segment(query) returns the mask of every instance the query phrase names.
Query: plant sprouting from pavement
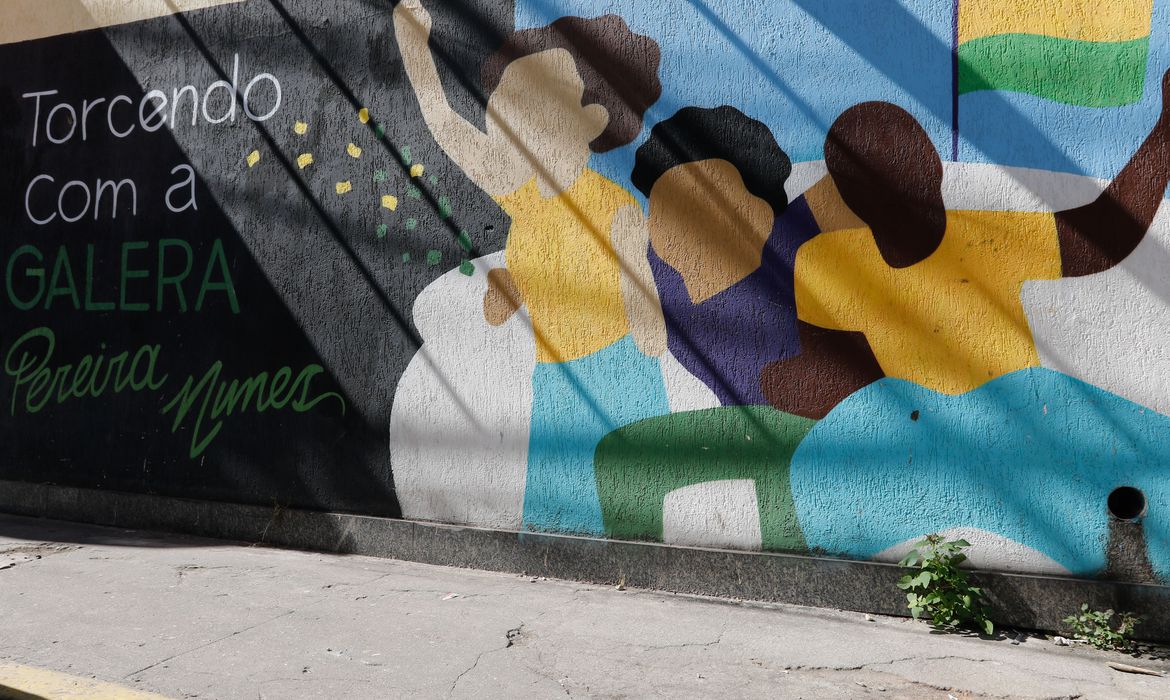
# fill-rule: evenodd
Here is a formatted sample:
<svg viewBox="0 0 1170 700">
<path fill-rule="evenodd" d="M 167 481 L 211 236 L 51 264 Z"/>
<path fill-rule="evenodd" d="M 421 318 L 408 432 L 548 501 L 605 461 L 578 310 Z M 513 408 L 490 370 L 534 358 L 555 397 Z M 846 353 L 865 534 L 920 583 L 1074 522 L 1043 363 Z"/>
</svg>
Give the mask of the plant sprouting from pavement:
<svg viewBox="0 0 1170 700">
<path fill-rule="evenodd" d="M 1117 615 L 1117 627 L 1111 625 L 1115 614 L 1112 609 L 1101 611 L 1093 610 L 1088 603 L 1083 603 L 1078 614 L 1067 617 L 1063 620 L 1073 631 L 1076 637 L 1099 649 L 1125 651 L 1132 648 L 1131 636 L 1134 629 L 1142 621 L 1141 617 L 1129 612 L 1123 612 Z"/>
<path fill-rule="evenodd" d="M 987 606 L 982 589 L 971 584 L 968 573 L 958 567 L 968 558 L 962 551 L 971 545 L 964 539 L 948 541 L 938 534 L 931 534 L 915 544 L 913 549 L 899 562 L 900 566 L 917 570 L 902 577 L 897 586 L 905 591 L 909 610 L 914 618 L 918 619 L 925 614 L 933 625 L 944 628 L 971 628 L 990 635 L 994 633 L 994 625 L 987 615 Z"/>
</svg>

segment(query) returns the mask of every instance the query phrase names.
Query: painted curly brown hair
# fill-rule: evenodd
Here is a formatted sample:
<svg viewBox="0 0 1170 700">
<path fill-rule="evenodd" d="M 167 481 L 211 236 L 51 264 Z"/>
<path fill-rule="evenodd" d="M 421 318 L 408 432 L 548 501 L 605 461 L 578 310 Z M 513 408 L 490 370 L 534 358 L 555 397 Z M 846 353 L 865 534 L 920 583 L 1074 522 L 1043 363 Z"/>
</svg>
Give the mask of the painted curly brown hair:
<svg viewBox="0 0 1170 700">
<path fill-rule="evenodd" d="M 482 83 L 489 94 L 496 89 L 507 66 L 515 60 L 547 50 L 564 49 L 570 53 L 584 82 L 583 105 L 600 104 L 609 112 L 609 121 L 604 132 L 590 143 L 591 151 L 601 153 L 631 142 L 641 130 L 643 114 L 661 96 L 661 84 L 658 76 L 660 49 L 653 39 L 633 32 L 621 16 L 610 14 L 595 18 L 563 17 L 544 27 L 515 31 L 485 63 L 481 72 Z"/>
</svg>

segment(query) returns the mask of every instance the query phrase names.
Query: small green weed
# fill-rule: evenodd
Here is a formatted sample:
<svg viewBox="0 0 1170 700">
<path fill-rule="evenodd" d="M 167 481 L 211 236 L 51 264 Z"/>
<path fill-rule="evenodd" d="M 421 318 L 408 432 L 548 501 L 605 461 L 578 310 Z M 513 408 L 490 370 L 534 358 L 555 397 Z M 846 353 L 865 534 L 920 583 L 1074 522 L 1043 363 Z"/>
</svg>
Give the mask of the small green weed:
<svg viewBox="0 0 1170 700">
<path fill-rule="evenodd" d="M 1142 621 L 1141 617 L 1129 612 L 1123 612 L 1117 615 L 1118 620 L 1116 628 L 1111 624 L 1115 614 L 1113 610 L 1098 611 L 1091 609 L 1088 603 L 1082 603 L 1079 614 L 1067 617 L 1063 620 L 1073 631 L 1076 637 L 1099 649 L 1123 651 L 1131 650 L 1133 644 L 1131 637 L 1133 630 Z"/>
<path fill-rule="evenodd" d="M 983 590 L 971 584 L 967 572 L 960 569 L 959 565 L 968 558 L 962 551 L 971 545 L 965 540 L 947 541 L 939 534 L 931 534 L 917 544 L 898 565 L 919 570 L 903 577 L 897 585 L 906 592 L 909 611 L 916 620 L 924 614 L 929 617 L 933 625 L 944 628 L 972 628 L 990 635 L 994 633 L 994 624 L 988 617 Z"/>
</svg>

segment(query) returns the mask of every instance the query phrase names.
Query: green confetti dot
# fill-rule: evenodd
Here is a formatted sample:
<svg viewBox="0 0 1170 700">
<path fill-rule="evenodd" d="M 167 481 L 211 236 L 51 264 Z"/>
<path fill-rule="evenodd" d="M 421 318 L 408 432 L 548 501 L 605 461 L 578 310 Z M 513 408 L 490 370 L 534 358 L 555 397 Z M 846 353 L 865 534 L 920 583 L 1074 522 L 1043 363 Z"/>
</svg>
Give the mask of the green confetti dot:
<svg viewBox="0 0 1170 700">
<path fill-rule="evenodd" d="M 418 222 L 416 218 L 411 217 L 406 220 L 404 225 L 405 225 L 406 230 L 411 231 L 415 230 L 418 224 Z"/>
<path fill-rule="evenodd" d="M 433 186 L 434 186 L 438 184 L 438 179 L 435 175 L 431 175 L 430 177 L 429 175 L 428 182 Z"/>
<path fill-rule="evenodd" d="M 410 185 L 412 186 L 408 186 L 407 192 L 407 196 L 411 198 L 417 199 L 421 198 L 421 192 L 416 186 Z"/>
<path fill-rule="evenodd" d="M 411 260 L 411 254 L 408 252 L 403 252 L 401 258 L 403 263 L 409 263 Z"/>
<path fill-rule="evenodd" d="M 382 223 L 377 226 L 376 232 L 377 238 L 382 239 L 386 237 L 388 232 L 388 226 L 386 223 Z"/>
<path fill-rule="evenodd" d="M 383 124 L 379 122 L 375 126 L 374 132 L 376 137 L 380 139 L 384 137 L 385 131 Z"/>
<path fill-rule="evenodd" d="M 475 269 L 473 264 L 468 259 L 464 258 L 460 264 L 459 271 L 468 276 L 473 276 Z"/>
<path fill-rule="evenodd" d="M 381 169 L 374 172 L 373 177 L 373 181 L 379 183 L 385 182 L 387 179 L 387 172 Z"/>
<path fill-rule="evenodd" d="M 462 249 L 469 253 L 471 252 L 473 245 L 466 231 L 464 230 L 460 230 L 458 238 L 458 243 Z"/>
<path fill-rule="evenodd" d="M 409 145 L 405 145 L 400 149 L 401 159 L 403 164 L 407 166 L 411 165 L 413 161 L 412 160 L 411 149 Z"/>
<path fill-rule="evenodd" d="M 440 218 L 445 219 L 449 218 L 452 213 L 451 203 L 447 196 L 444 195 L 439 197 L 438 202 Z"/>
<path fill-rule="evenodd" d="M 442 255 L 440 250 L 432 249 L 428 250 L 426 259 L 428 265 L 433 266 L 438 265 L 441 261 Z"/>
</svg>

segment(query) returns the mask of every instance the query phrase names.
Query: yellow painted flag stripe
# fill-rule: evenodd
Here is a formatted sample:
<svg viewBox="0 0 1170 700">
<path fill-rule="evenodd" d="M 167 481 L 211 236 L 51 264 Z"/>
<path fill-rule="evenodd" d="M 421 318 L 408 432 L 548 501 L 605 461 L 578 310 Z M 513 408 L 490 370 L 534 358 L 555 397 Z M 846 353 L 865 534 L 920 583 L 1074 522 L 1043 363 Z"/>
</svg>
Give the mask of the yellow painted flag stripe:
<svg viewBox="0 0 1170 700">
<path fill-rule="evenodd" d="M 1143 38 L 1150 34 L 1153 0 L 959 0 L 959 43 L 1000 34 L 1032 34 L 1065 39 L 1099 42 L 1120 42 Z"/>
</svg>

